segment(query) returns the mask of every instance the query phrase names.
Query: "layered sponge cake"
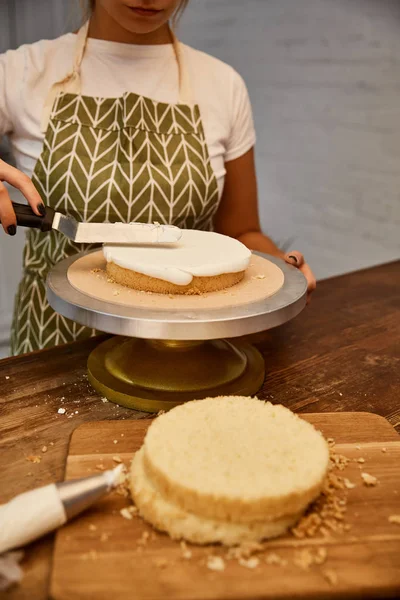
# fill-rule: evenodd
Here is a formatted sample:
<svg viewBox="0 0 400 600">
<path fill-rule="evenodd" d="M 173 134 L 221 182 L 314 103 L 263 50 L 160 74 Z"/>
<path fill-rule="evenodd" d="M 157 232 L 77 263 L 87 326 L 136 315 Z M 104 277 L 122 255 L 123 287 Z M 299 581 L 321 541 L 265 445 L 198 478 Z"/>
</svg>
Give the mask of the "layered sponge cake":
<svg viewBox="0 0 400 600">
<path fill-rule="evenodd" d="M 254 398 L 222 397 L 186 403 L 155 419 L 150 427 L 142 447 L 133 459 L 131 473 L 131 493 L 141 516 L 158 529 L 169 533 L 171 537 L 201 544 L 219 542 L 229 546 L 282 535 L 297 522 L 308 506 L 320 493 L 329 465 L 329 448 L 322 435 L 311 425 L 284 407 L 262 402 Z"/>
<path fill-rule="evenodd" d="M 107 273 L 115 282 L 137 290 L 165 294 L 200 294 L 218 291 L 231 287 L 241 281 L 250 262 L 251 252 L 238 240 L 217 233 L 193 230 L 183 230 L 181 239 L 174 244 L 164 245 L 157 244 L 136 246 L 105 244 L 103 250 L 107 263 Z"/>
</svg>

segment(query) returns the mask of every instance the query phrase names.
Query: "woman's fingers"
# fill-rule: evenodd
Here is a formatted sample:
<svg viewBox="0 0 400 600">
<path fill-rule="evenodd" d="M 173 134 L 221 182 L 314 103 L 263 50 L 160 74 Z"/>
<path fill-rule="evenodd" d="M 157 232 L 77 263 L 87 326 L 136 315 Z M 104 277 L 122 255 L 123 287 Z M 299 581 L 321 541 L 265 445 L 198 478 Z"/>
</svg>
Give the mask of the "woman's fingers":
<svg viewBox="0 0 400 600">
<path fill-rule="evenodd" d="M 305 263 L 303 254 L 297 251 L 289 251 L 285 256 L 285 261 L 290 264 L 299 268 L 300 267 Z"/>
<path fill-rule="evenodd" d="M 307 303 L 311 302 L 311 297 L 312 291 L 313 293 L 316 288 L 316 280 L 314 275 L 311 269 L 307 263 L 304 263 L 300 268 L 300 270 L 303 274 L 305 277 L 307 281 L 307 293 L 308 291 L 307 299 Z"/>
<path fill-rule="evenodd" d="M 14 187 L 20 190 L 32 208 L 35 214 L 39 216 L 43 216 L 44 206 L 41 198 L 38 192 L 29 177 L 17 169 L 0 160 L 0 181 L 5 181 Z M 8 193 L 7 195 L 8 201 L 9 199 Z M 15 216 L 14 221 L 15 223 Z"/>
<path fill-rule="evenodd" d="M 0 220 L 3 227 L 6 233 L 10 235 L 15 235 L 16 231 L 16 218 L 8 192 L 5 186 L 0 182 Z"/>
</svg>

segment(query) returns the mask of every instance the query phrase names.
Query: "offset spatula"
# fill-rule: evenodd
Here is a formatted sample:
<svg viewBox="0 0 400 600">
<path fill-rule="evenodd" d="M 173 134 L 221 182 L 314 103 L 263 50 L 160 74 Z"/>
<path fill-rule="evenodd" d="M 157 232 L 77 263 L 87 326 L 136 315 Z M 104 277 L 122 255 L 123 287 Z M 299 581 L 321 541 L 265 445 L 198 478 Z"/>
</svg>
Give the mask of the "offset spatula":
<svg viewBox="0 0 400 600">
<path fill-rule="evenodd" d="M 37 216 L 28 205 L 13 203 L 13 207 L 17 218 L 17 225 L 24 227 L 39 229 L 43 232 L 57 230 L 76 243 L 105 243 L 128 244 L 157 244 L 174 243 L 181 238 L 182 232 L 178 227 L 167 225 L 136 223 L 81 223 L 72 218 L 55 211 L 51 207 L 46 207 L 46 216 Z"/>
</svg>

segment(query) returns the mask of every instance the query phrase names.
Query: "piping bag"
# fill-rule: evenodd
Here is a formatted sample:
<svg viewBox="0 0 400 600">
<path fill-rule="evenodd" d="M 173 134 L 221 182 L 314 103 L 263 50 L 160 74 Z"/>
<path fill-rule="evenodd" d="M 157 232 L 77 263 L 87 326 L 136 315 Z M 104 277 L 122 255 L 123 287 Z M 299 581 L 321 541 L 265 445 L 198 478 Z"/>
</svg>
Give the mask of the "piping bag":
<svg viewBox="0 0 400 600">
<path fill-rule="evenodd" d="M 114 469 L 85 478 L 67 481 L 38 488 L 19 495 L 7 503 L 0 506 L 0 555 L 9 550 L 21 547 L 65 524 L 69 520 L 83 511 L 120 484 L 124 467 L 121 463 Z"/>
</svg>

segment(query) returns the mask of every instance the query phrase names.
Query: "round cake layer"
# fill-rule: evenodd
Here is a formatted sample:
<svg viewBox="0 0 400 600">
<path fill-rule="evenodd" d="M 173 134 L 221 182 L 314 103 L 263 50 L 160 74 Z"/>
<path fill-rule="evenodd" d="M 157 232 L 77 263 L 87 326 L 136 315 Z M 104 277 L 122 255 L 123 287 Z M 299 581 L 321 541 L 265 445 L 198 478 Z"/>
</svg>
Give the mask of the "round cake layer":
<svg viewBox="0 0 400 600">
<path fill-rule="evenodd" d="M 107 274 L 117 283 L 136 290 L 162 294 L 184 294 L 189 295 L 211 293 L 232 287 L 241 281 L 244 276 L 244 271 L 236 273 L 229 273 L 212 277 L 193 277 L 192 281 L 187 285 L 178 285 L 126 269 L 117 265 L 112 262 L 107 262 Z"/>
<path fill-rule="evenodd" d="M 185 511 L 165 498 L 146 474 L 143 463 L 143 449 L 136 453 L 132 462 L 130 482 L 131 493 L 140 515 L 157 529 L 167 533 L 174 539 L 184 539 L 189 542 L 199 544 L 221 543 L 228 546 L 238 545 L 248 542 L 259 542 L 265 539 L 283 535 L 297 522 L 301 515 L 283 517 L 275 521 L 265 521 L 249 523 L 236 523 L 200 517 L 192 513 Z"/>
<path fill-rule="evenodd" d="M 319 494 L 329 466 L 329 448 L 322 435 L 311 425 L 294 414 L 285 407 L 245 397 L 222 397 L 190 402 L 177 407 L 156 419 L 149 428 L 144 443 L 144 467 L 149 479 L 155 483 L 165 497 L 185 511 L 204 517 L 241 523 L 276 519 L 286 515 L 293 515 L 303 511 Z"/>
<path fill-rule="evenodd" d="M 180 286 L 190 285 L 194 277 L 214 277 L 226 274 L 240 273 L 246 270 L 250 263 L 251 253 L 242 243 L 235 239 L 217 233 L 192 230 L 184 230 L 178 243 L 166 245 L 156 244 L 144 246 L 112 245 L 107 243 L 103 247 L 103 252 L 107 262 L 131 271 Z"/>
</svg>

